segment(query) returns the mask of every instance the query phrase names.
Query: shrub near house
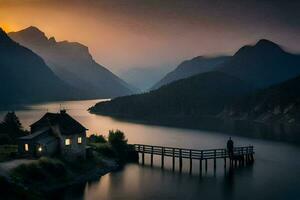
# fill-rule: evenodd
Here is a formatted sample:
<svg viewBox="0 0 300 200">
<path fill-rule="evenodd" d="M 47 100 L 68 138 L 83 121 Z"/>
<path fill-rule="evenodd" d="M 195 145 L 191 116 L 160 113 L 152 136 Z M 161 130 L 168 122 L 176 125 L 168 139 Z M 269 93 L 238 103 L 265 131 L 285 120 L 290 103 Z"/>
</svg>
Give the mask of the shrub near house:
<svg viewBox="0 0 300 200">
<path fill-rule="evenodd" d="M 128 144 L 125 135 L 122 131 L 118 130 L 114 131 L 115 130 L 110 130 L 109 132 L 108 139 L 101 135 L 92 135 L 88 138 L 89 142 L 89 145 L 93 147 L 100 154 L 105 157 L 115 158 L 121 165 L 126 163 L 127 162 L 134 162 L 138 161 L 138 156 L 134 149 L 133 145 Z"/>
</svg>

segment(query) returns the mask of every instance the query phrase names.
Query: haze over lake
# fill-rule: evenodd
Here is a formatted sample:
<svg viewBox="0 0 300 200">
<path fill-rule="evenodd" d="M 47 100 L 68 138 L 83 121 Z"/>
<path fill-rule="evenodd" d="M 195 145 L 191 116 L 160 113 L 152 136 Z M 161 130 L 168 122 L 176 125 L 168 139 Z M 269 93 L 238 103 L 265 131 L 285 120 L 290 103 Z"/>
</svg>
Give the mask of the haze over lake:
<svg viewBox="0 0 300 200">
<path fill-rule="evenodd" d="M 300 182 L 299 178 L 300 176 L 300 147 L 285 143 L 241 137 L 233 137 L 236 146 L 249 145 L 254 145 L 255 149 L 255 164 L 244 168 L 240 168 L 231 173 L 223 168 L 223 161 L 217 161 L 217 170 L 214 175 L 212 167 L 208 167 L 207 175 L 204 173 L 202 179 L 199 178 L 199 162 L 193 161 L 193 174 L 190 176 L 187 171 L 188 169 L 188 161 L 183 162 L 184 173 L 180 175 L 179 173 L 171 171 L 171 159 L 166 157 L 166 166 L 167 170 L 160 170 L 160 158 L 155 158 L 155 168 L 148 167 L 150 158 L 146 157 L 147 166 L 142 166 L 135 164 L 126 165 L 123 170 L 105 175 L 97 181 L 89 183 L 85 185 L 70 189 L 58 194 L 59 198 L 70 199 L 84 199 L 89 200 L 106 199 L 185 199 L 296 199 L 300 194 L 299 188 Z M 89 129 L 88 134 L 94 133 L 107 135 L 109 129 L 119 129 L 125 132 L 129 143 L 136 143 L 182 147 L 200 149 L 220 148 L 225 147 L 228 135 L 221 133 L 148 125 L 116 120 L 110 117 L 91 114 L 86 110 L 100 100 L 90 100 L 88 101 L 75 101 L 57 102 L 38 104 L 27 106 L 26 109 L 16 110 L 16 113 L 25 128 L 38 119 L 47 112 L 58 112 L 60 108 L 66 108 L 67 112 Z M 1 112 L 2 118 L 6 112 Z M 175 164 L 179 165 L 177 159 Z M 209 162 L 209 166 L 213 164 Z"/>
</svg>

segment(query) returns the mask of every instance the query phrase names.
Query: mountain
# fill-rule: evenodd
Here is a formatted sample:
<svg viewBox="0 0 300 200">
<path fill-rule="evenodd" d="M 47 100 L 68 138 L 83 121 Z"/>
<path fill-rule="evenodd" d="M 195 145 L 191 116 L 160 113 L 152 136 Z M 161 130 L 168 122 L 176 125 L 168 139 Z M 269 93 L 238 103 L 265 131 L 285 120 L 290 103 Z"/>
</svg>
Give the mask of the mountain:
<svg viewBox="0 0 300 200">
<path fill-rule="evenodd" d="M 149 118 L 154 120 L 158 120 L 162 117 L 179 117 L 194 116 L 213 115 L 217 114 L 223 110 L 225 105 L 236 100 L 240 96 L 247 94 L 251 91 L 250 87 L 242 81 L 237 78 L 225 74 L 221 72 L 207 72 L 189 78 L 176 81 L 153 91 L 143 94 L 121 97 L 105 102 L 100 102 L 89 110 L 93 113 L 98 113 L 110 115 L 128 116 L 134 118 L 142 119 Z"/>
<path fill-rule="evenodd" d="M 119 74 L 121 78 L 130 84 L 135 86 L 139 88 L 138 89 L 142 91 L 146 91 L 150 88 L 163 77 L 163 75 L 167 73 L 169 71 L 168 67 L 137 67 L 135 68 L 125 69 Z"/>
<path fill-rule="evenodd" d="M 87 98 L 108 98 L 132 94 L 134 89 L 107 69 L 94 61 L 87 47 L 79 43 L 65 41 L 57 42 L 54 37 L 47 38 L 45 34 L 36 27 L 30 27 L 20 31 L 8 33 L 12 39 L 25 46 L 31 49 L 43 58 L 48 65 L 57 76 L 72 86 L 79 89 L 85 93 Z"/>
<path fill-rule="evenodd" d="M 244 98 L 240 101 L 235 103 L 228 106 L 224 110 L 219 116 L 223 118 L 230 118 L 243 119 L 261 122 L 270 123 L 285 123 L 289 124 L 296 123 L 300 124 L 300 76 L 292 79 L 268 88 L 260 91 L 252 95 L 248 96 Z"/>
<path fill-rule="evenodd" d="M 22 46 L 15 42 L 0 28 L 0 80 L 1 82 L 0 87 L 1 97 L 0 101 L 1 105 L 6 104 L 22 103 L 26 102 L 39 101 L 57 100 L 79 98 L 77 91 L 58 78 L 49 68 L 41 58 L 30 50 Z"/>
<path fill-rule="evenodd" d="M 204 57 L 200 56 L 194 58 L 190 60 L 187 60 L 183 62 L 174 70 L 169 73 L 162 79 L 151 88 L 152 90 L 157 89 L 164 85 L 168 84 L 177 80 L 189 77 L 197 74 L 211 71 L 215 69 L 219 64 L 223 63 L 229 59 L 230 58 L 229 56 L 209 57 Z"/>
<path fill-rule="evenodd" d="M 300 75 L 300 56 L 289 53 L 285 51 L 278 45 L 270 41 L 264 39 L 259 41 L 253 46 L 245 46 L 240 49 L 227 61 L 216 69 L 228 74 L 239 78 L 249 83 L 258 88 L 265 88 L 274 84 L 279 83 Z"/>
</svg>

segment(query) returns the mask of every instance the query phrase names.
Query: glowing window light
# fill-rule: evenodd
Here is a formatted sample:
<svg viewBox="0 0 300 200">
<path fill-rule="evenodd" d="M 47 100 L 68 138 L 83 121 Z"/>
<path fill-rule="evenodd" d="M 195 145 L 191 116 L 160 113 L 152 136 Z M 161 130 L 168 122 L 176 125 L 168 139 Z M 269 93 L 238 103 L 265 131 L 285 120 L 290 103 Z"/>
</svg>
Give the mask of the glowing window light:
<svg viewBox="0 0 300 200">
<path fill-rule="evenodd" d="M 68 146 L 71 144 L 71 140 L 69 139 L 65 139 L 65 145 Z"/>
<path fill-rule="evenodd" d="M 82 137 L 78 137 L 78 141 L 77 139 L 79 145 L 80 144 L 82 143 Z"/>
<path fill-rule="evenodd" d="M 26 144 L 24 146 L 25 151 L 29 151 L 29 146 L 30 145 Z"/>
</svg>

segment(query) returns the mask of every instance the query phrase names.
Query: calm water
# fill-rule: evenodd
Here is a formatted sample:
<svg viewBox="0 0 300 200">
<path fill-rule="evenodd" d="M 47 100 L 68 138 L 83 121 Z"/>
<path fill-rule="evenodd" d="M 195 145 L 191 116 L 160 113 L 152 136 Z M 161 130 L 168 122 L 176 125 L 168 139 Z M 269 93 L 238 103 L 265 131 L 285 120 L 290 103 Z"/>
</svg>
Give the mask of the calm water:
<svg viewBox="0 0 300 200">
<path fill-rule="evenodd" d="M 235 145 L 246 145 L 251 144 L 255 146 L 256 153 L 255 158 L 255 163 L 252 167 L 248 167 L 237 169 L 232 172 L 223 169 L 223 161 L 217 162 L 217 170 L 215 174 L 209 164 L 207 173 L 200 179 L 198 174 L 199 168 L 199 163 L 195 161 L 193 164 L 193 175 L 187 174 L 188 162 L 184 163 L 185 170 L 184 174 L 174 173 L 170 170 L 161 170 L 159 164 L 159 157 L 155 158 L 155 167 L 144 166 L 144 167 L 134 164 L 127 165 L 123 170 L 105 175 L 98 181 L 86 184 L 77 188 L 70 188 L 59 196 L 64 199 L 84 199 L 88 200 L 111 199 L 196 199 L 300 199 L 300 148 L 286 143 L 239 137 L 234 136 Z M 130 143 L 139 143 L 182 147 L 200 149 L 225 147 L 228 135 L 214 132 L 164 127 L 159 126 L 145 125 L 116 120 L 109 117 L 92 115 L 87 112 L 87 108 L 95 104 L 98 100 L 86 101 L 59 102 L 28 106 L 27 109 L 15 111 L 22 121 L 25 128 L 38 119 L 47 111 L 53 112 L 57 112 L 61 106 L 67 108 L 69 114 L 79 121 L 89 129 L 88 134 L 96 133 L 106 135 L 110 129 L 119 129 L 125 132 Z M 165 164 L 167 169 L 170 168 L 171 160 L 167 158 Z M 1 112 L 0 115 L 2 118 L 5 112 Z M 146 163 L 150 161 L 146 155 Z"/>
</svg>

